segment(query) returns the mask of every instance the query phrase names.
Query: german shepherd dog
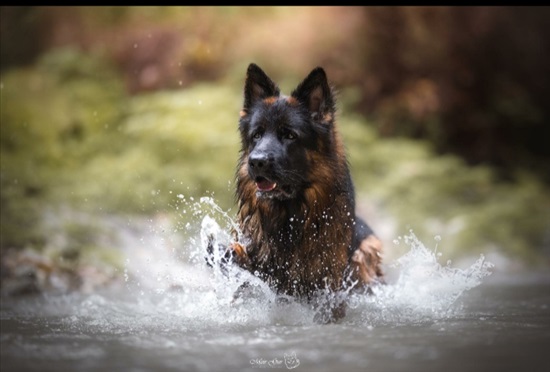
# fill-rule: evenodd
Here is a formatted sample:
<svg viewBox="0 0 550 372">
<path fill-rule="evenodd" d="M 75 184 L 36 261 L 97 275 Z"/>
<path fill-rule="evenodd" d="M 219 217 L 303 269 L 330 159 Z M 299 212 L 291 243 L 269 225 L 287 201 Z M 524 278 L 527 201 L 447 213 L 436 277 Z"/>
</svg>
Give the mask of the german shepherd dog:
<svg viewBox="0 0 550 372">
<path fill-rule="evenodd" d="M 238 225 L 240 230 L 235 239 L 225 250 L 226 264 L 233 263 L 259 276 L 277 293 L 316 303 L 318 293 L 335 293 L 351 287 L 368 291 L 370 285 L 382 280 L 381 261 L 381 244 L 367 224 L 355 214 L 355 202 L 354 189 L 343 145 L 335 124 L 335 97 L 323 69 L 317 66 L 288 97 L 282 94 L 277 86 L 257 64 L 249 64 L 244 89 L 244 105 L 240 115 L 239 129 L 242 147 L 237 169 L 236 197 L 238 201 Z M 317 310 L 316 321 L 325 323 L 337 320 L 345 315 L 345 303 L 341 301 L 327 305 L 320 305 Z M 211 255 L 215 246 L 210 242 L 207 250 Z"/>
</svg>

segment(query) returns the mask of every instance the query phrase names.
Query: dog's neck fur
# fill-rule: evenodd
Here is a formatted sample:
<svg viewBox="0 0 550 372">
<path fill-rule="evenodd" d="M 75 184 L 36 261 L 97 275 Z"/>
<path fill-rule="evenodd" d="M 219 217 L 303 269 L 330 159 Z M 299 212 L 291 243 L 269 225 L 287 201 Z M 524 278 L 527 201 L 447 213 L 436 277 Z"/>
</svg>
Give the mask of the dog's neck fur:
<svg viewBox="0 0 550 372">
<path fill-rule="evenodd" d="M 281 200 L 258 198 L 255 183 L 247 176 L 247 155 L 243 154 L 237 176 L 239 208 L 238 215 L 242 235 L 250 238 L 251 242 L 244 241 L 253 266 L 252 271 L 257 271 L 264 275 L 265 279 L 281 292 L 293 295 L 309 295 L 315 290 L 327 285 L 334 290 L 340 287 L 344 269 L 339 263 L 348 261 L 334 258 L 339 255 L 346 255 L 352 240 L 353 223 L 355 218 L 353 193 L 348 192 L 354 188 L 346 184 L 338 185 L 338 180 L 351 183 L 351 179 L 347 166 L 337 165 L 334 169 L 342 169 L 347 173 L 343 176 L 334 171 L 311 175 L 317 179 L 311 186 L 307 187 L 298 194 L 295 199 Z M 339 278 L 337 283 L 319 283 L 318 278 L 328 277 Z M 315 271 L 330 272 L 331 275 L 320 275 Z M 276 274 L 280 271 L 285 271 L 283 275 Z"/>
</svg>

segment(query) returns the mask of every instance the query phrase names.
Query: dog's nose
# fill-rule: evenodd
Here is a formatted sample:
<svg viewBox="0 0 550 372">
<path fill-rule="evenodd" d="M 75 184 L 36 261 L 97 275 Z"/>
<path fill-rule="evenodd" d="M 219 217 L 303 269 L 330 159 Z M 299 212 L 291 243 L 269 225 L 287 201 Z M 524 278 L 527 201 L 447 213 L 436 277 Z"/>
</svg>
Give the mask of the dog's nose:
<svg viewBox="0 0 550 372">
<path fill-rule="evenodd" d="M 256 170 L 260 170 L 266 168 L 270 161 L 270 159 L 268 155 L 264 153 L 258 153 L 254 154 L 254 153 L 249 156 L 249 166 L 256 169 Z"/>
</svg>

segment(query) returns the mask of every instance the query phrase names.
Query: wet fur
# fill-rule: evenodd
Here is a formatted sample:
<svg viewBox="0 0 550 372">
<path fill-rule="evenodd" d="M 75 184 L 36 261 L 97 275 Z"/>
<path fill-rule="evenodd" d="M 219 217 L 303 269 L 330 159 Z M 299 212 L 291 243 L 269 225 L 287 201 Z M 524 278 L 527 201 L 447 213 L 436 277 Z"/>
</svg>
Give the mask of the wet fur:
<svg viewBox="0 0 550 372">
<path fill-rule="evenodd" d="M 355 215 L 355 193 L 343 145 L 337 130 L 335 120 L 335 97 L 322 68 L 315 68 L 289 96 L 282 95 L 277 86 L 257 65 L 251 64 L 247 71 L 244 93 L 244 102 L 239 124 L 242 148 L 237 169 L 238 222 L 240 230 L 229 250 L 234 262 L 249 271 L 258 273 L 276 292 L 311 301 L 320 290 L 335 292 L 353 284 L 358 288 L 364 289 L 381 278 L 381 244 L 367 224 Z M 344 315 L 344 306 L 340 304 L 329 310 L 328 322 Z M 266 192 L 259 191 L 258 180 L 264 180 L 269 187 L 277 181 L 275 190 Z"/>
</svg>

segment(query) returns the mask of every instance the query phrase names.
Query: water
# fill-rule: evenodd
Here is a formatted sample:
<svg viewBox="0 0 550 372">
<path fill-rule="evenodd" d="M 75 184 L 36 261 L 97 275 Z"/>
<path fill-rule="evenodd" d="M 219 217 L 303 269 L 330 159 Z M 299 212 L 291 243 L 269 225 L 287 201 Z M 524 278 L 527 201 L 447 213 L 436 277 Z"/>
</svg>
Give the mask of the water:
<svg viewBox="0 0 550 372">
<path fill-rule="evenodd" d="M 191 249 L 183 255 L 166 237 L 167 228 L 152 231 L 128 249 L 125 267 L 126 280 L 120 285 L 100 291 L 10 299 L 4 298 L 1 305 L 1 370 L 6 371 L 256 371 L 260 370 L 333 371 L 544 371 L 550 370 L 547 353 L 550 348 L 550 277 L 547 273 L 511 275 L 494 271 L 493 265 L 481 256 L 469 267 L 462 269 L 438 263 L 438 253 L 421 243 L 412 232 L 397 241 L 408 246 L 408 253 L 386 267 L 389 276 L 387 285 L 375 288 L 375 296 L 351 295 L 347 317 L 335 324 L 320 325 L 313 322 L 314 312 L 308 305 L 292 301 L 282 301 L 251 274 L 233 271 L 228 279 L 218 271 L 207 268 L 202 257 L 201 236 L 214 233 L 220 240 L 229 239 L 227 232 L 233 221 L 209 199 L 187 204 L 186 213 L 192 213 L 200 223 L 181 227 L 190 231 L 188 244 Z M 254 294 L 234 302 L 232 293 L 246 279 L 256 284 Z"/>
</svg>

